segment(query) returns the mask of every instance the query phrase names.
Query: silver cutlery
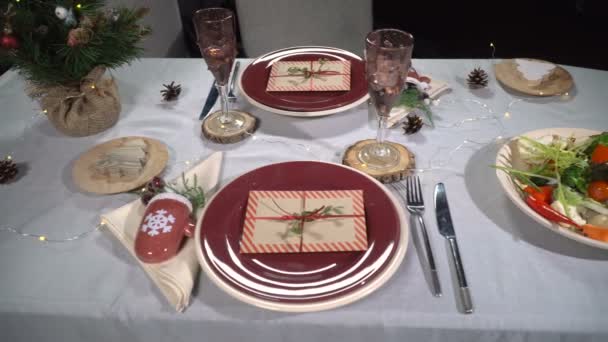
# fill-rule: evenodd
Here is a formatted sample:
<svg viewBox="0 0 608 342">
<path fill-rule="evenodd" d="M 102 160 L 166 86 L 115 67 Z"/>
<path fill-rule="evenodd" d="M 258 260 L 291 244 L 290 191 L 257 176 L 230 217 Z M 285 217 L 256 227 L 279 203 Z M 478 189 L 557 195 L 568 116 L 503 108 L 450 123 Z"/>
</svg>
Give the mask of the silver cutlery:
<svg viewBox="0 0 608 342">
<path fill-rule="evenodd" d="M 210 90 L 203 108 L 199 117 L 199 120 L 202 120 L 211 110 L 217 101 L 219 96 L 219 92 L 216 81 L 214 81 Z M 239 61 L 236 61 L 233 69 L 229 84 L 229 92 L 227 96 L 229 102 L 236 102 L 236 96 L 234 93 L 234 86 L 240 63 Z"/>
<path fill-rule="evenodd" d="M 199 120 L 202 120 L 211 110 L 215 104 L 219 95 L 219 93 L 216 82 L 214 81 L 208 94 L 206 101 L 199 117 Z"/>
<path fill-rule="evenodd" d="M 473 313 L 473 305 L 464 270 L 459 251 L 454 229 L 450 213 L 445 190 L 443 183 L 438 183 L 435 188 L 434 196 L 437 221 L 439 232 L 448 240 L 457 278 L 459 289 L 459 294 L 463 308 L 465 313 Z"/>
<path fill-rule="evenodd" d="M 442 295 L 440 283 L 433 253 L 428 234 L 423 217 L 425 208 L 419 176 L 408 176 L 406 179 L 406 207 L 410 214 L 416 217 L 423 238 L 424 248 L 430 272 L 432 292 L 434 296 L 438 297 Z M 395 183 L 397 187 L 404 187 L 399 183 Z"/>
<path fill-rule="evenodd" d="M 237 98 L 235 94 L 234 93 L 234 88 L 240 65 L 240 61 L 236 61 L 233 68 L 232 75 L 230 80 L 229 87 L 228 100 L 231 102 L 235 102 Z"/>
</svg>

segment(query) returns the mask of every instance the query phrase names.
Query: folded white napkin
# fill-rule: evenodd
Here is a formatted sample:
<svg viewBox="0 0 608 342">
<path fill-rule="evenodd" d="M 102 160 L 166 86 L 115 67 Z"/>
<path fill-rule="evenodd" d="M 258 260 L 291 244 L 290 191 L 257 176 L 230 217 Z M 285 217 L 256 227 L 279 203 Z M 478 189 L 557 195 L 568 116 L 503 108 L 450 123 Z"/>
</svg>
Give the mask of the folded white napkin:
<svg viewBox="0 0 608 342">
<path fill-rule="evenodd" d="M 134 251 L 134 242 L 137 231 L 146 207 L 138 199 L 111 212 L 101 215 L 101 221 L 136 259 L 151 279 L 159 288 L 169 302 L 177 311 L 181 312 L 189 305 L 191 293 L 200 268 L 196 255 L 194 239 L 188 239 L 175 257 L 162 263 L 154 264 L 143 263 L 136 258 Z M 196 175 L 198 184 L 204 189 L 207 199 L 210 192 L 214 190 L 219 180 L 223 154 L 222 152 L 216 152 L 200 163 L 185 173 L 186 179 L 192 179 Z M 182 184 L 178 180 L 177 185 Z"/>
</svg>

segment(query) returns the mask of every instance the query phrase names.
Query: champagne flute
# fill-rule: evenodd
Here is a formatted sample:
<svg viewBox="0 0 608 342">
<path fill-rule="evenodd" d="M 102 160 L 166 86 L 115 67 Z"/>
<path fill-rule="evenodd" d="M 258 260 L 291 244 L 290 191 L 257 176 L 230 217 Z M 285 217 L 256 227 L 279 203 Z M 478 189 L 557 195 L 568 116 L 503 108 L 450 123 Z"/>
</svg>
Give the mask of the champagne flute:
<svg viewBox="0 0 608 342">
<path fill-rule="evenodd" d="M 393 29 L 381 29 L 369 33 L 366 38 L 365 52 L 366 74 L 366 79 L 368 83 L 368 90 L 373 104 L 379 117 L 378 124 L 377 138 L 375 142 L 364 146 L 358 156 L 360 161 L 368 167 L 381 170 L 396 166 L 400 160 L 399 150 L 389 144 L 385 143 L 387 132 L 387 123 L 390 111 L 399 98 L 406 83 L 407 74 L 411 65 L 411 58 L 414 39 L 412 35 L 404 31 Z"/>
<path fill-rule="evenodd" d="M 235 25 L 234 15 L 231 10 L 222 8 L 209 8 L 196 11 L 194 15 L 193 20 L 197 35 L 197 42 L 202 55 L 209 69 L 215 78 L 221 101 L 221 111 L 219 115 L 210 115 L 209 119 L 217 121 L 213 124 L 218 130 L 228 133 L 236 131 L 242 128 L 244 124 L 244 118 L 240 113 L 228 110 L 227 88 L 231 70 L 236 56 L 236 48 Z"/>
</svg>

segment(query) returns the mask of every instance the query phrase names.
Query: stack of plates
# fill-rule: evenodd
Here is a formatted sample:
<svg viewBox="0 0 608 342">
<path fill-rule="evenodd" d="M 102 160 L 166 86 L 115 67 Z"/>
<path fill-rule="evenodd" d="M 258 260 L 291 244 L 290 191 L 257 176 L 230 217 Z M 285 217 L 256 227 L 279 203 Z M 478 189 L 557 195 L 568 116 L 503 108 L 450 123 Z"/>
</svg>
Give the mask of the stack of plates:
<svg viewBox="0 0 608 342">
<path fill-rule="evenodd" d="M 369 96 L 365 79 L 365 63 L 360 57 L 350 52 L 336 48 L 322 47 L 293 47 L 272 52 L 260 57 L 255 60 L 244 70 L 239 79 L 239 87 L 243 96 L 253 105 L 264 110 L 279 114 L 301 117 L 312 117 L 333 114 L 350 109 L 366 101 Z M 333 60 L 347 60 L 351 62 L 351 89 L 347 91 L 304 91 L 282 92 L 267 92 L 266 87 L 273 63 L 280 61 L 316 61 L 322 58 Z"/>
<path fill-rule="evenodd" d="M 198 259 L 208 277 L 227 293 L 247 303 L 268 309 L 298 312 L 324 310 L 347 304 L 359 299 L 376 290 L 394 274 L 404 257 L 408 240 L 408 227 L 402 207 L 391 193 L 381 184 L 372 178 L 356 170 L 337 164 L 302 161 L 268 165 L 244 174 L 225 186 L 210 200 L 199 220 L 195 237 Z M 363 189 L 368 241 L 368 249 L 364 251 L 307 253 L 241 254 L 239 248 L 249 190 L 281 190 L 347 190 Z"/>
</svg>

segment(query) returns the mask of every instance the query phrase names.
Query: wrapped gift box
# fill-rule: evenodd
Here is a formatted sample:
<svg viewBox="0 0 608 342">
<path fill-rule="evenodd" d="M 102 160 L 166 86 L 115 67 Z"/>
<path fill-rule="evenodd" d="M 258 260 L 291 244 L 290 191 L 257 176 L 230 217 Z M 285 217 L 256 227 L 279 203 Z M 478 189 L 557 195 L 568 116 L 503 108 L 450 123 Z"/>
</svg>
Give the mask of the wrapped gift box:
<svg viewBox="0 0 608 342">
<path fill-rule="evenodd" d="M 282 61 L 273 63 L 267 85 L 266 91 L 345 91 L 350 90 L 351 70 L 351 61 L 334 61 L 321 60 L 317 61 Z"/>
<path fill-rule="evenodd" d="M 361 251 L 367 249 L 367 237 L 362 190 L 337 190 L 335 191 L 251 191 L 249 195 L 240 247 L 240 253 L 286 253 L 352 251 Z"/>
</svg>

